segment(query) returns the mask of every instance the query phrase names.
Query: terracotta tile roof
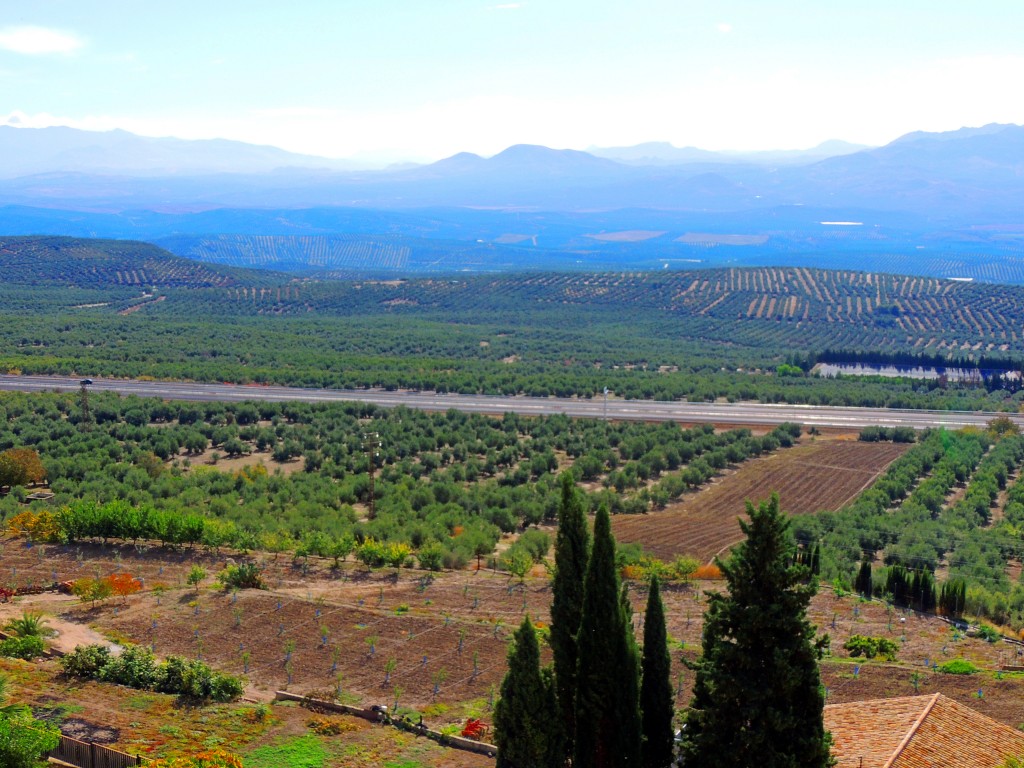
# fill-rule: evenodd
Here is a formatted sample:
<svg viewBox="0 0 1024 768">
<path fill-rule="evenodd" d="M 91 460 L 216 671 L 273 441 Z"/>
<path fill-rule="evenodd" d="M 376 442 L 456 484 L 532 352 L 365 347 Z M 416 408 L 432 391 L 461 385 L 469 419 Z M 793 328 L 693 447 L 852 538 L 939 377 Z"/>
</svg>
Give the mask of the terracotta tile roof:
<svg viewBox="0 0 1024 768">
<path fill-rule="evenodd" d="M 998 768 L 1008 755 L 1024 756 L 1024 734 L 983 715 L 940 694 L 927 696 L 904 697 L 825 706 L 825 727 L 831 732 L 834 740 L 833 753 L 837 760 L 837 768 Z"/>
</svg>

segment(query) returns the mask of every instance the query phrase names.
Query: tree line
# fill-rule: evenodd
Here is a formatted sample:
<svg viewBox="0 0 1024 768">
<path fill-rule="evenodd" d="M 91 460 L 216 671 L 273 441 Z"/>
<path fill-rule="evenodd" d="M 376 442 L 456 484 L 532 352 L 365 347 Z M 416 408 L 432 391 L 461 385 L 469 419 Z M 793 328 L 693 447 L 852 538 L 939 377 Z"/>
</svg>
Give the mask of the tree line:
<svg viewBox="0 0 1024 768">
<path fill-rule="evenodd" d="M 636 644 L 630 605 L 615 565 L 615 545 L 606 508 L 598 508 L 590 535 L 582 498 L 568 475 L 563 476 L 553 579 L 550 636 L 553 664 L 542 669 L 536 631 L 528 616 L 516 632 L 494 717 L 498 768 L 575 766 L 667 768 L 676 759 L 675 714 L 665 613 L 656 576 L 649 582 L 641 649 Z M 795 562 L 796 548 L 776 495 L 755 509 L 748 503 L 749 523 L 742 523 L 747 538 L 721 566 L 729 591 L 712 595 L 705 621 L 701 658 L 693 665 L 697 679 L 679 747 L 687 765 L 745 766 L 830 766 L 830 738 L 823 727 L 823 695 L 817 665 L 827 643 L 806 620 L 806 609 L 817 585 L 808 568 Z"/>
</svg>

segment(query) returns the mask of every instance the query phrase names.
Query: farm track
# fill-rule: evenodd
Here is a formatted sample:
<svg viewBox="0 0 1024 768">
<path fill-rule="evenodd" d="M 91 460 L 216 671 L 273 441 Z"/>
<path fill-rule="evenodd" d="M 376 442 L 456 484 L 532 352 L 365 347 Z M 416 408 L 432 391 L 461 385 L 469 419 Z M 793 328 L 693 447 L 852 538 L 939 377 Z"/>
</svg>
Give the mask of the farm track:
<svg viewBox="0 0 1024 768">
<path fill-rule="evenodd" d="M 805 514 L 842 508 L 870 484 L 910 446 L 905 444 L 856 442 L 835 440 L 808 443 L 765 457 L 749 460 L 733 472 L 663 511 L 647 515 L 617 516 L 613 519 L 613 531 L 618 541 L 642 544 L 645 550 L 662 559 L 670 560 L 685 553 L 706 561 L 743 539 L 738 522 L 746 500 L 756 502 L 767 497 L 772 491 L 778 492 L 783 509 L 792 514 Z"/>
</svg>

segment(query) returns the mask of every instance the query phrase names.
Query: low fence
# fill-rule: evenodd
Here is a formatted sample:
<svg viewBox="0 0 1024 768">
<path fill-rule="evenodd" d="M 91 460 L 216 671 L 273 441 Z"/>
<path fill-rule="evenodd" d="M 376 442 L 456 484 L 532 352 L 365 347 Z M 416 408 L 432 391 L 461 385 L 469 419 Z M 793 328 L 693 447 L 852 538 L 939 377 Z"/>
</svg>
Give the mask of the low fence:
<svg viewBox="0 0 1024 768">
<path fill-rule="evenodd" d="M 275 691 L 276 700 L 295 701 L 308 708 L 319 711 L 331 711 L 354 716 L 374 722 L 379 722 L 429 738 L 443 745 L 492 757 L 496 755 L 497 746 L 454 735 L 445 734 L 399 720 L 393 720 L 384 712 L 372 709 L 362 709 L 352 706 L 319 700 L 294 694 L 284 691 Z"/>
<path fill-rule="evenodd" d="M 147 758 L 129 754 L 98 744 L 81 741 L 61 734 L 59 745 L 50 753 L 50 757 L 65 763 L 83 768 L 128 768 L 135 766 L 147 765 L 152 761 Z"/>
</svg>

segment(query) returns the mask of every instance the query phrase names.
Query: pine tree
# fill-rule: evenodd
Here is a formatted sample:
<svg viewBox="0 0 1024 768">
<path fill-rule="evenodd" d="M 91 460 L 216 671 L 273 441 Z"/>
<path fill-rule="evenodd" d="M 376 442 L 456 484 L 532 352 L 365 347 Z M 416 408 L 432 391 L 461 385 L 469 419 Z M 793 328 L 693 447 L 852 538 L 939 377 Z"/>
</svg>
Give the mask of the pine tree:
<svg viewBox="0 0 1024 768">
<path fill-rule="evenodd" d="M 574 732 L 573 714 L 578 660 L 577 637 L 582 613 L 584 582 L 589 552 L 589 536 L 583 499 L 571 474 L 566 472 L 561 475 L 561 501 L 558 513 L 558 528 L 555 545 L 555 572 L 552 587 L 553 597 L 551 611 L 550 645 L 552 649 L 558 701 L 565 733 L 571 738 Z M 571 753 L 571 741 L 567 741 L 567 758 Z"/>
<path fill-rule="evenodd" d="M 528 616 L 515 632 L 508 659 L 508 670 L 501 685 L 500 698 L 495 706 L 494 719 L 494 732 L 498 750 L 495 768 L 555 768 L 564 764 L 564 748 L 561 737 L 561 725 L 558 717 L 553 677 L 541 671 L 539 648 L 534 628 Z"/>
<path fill-rule="evenodd" d="M 814 627 L 806 620 L 806 611 L 817 584 L 808 580 L 806 567 L 792 565 L 792 544 L 789 521 L 779 510 L 778 496 L 774 495 L 756 509 L 748 501 L 746 510 L 750 520 L 740 524 L 747 538 L 721 567 L 728 586 L 728 594 L 710 593 L 702 640 L 703 654 L 696 666 L 694 693 L 685 733 L 684 751 L 687 767 L 744 768 L 817 768 L 833 764 L 829 754 L 830 739 L 823 725 L 824 696 L 817 665 L 827 639 L 814 641 Z"/>
<path fill-rule="evenodd" d="M 664 606 L 660 596 L 659 582 L 655 575 L 650 584 L 644 622 L 643 650 L 641 664 L 642 673 L 640 695 L 643 740 L 642 751 L 644 768 L 666 768 L 672 763 L 674 739 L 673 719 L 674 715 L 674 701 L 671 679 L 671 665 L 667 642 Z"/>
<path fill-rule="evenodd" d="M 573 768 L 633 768 L 640 766 L 642 731 L 639 703 L 639 659 L 624 592 L 621 591 L 615 563 L 615 545 L 610 528 L 610 518 L 606 508 L 601 506 L 595 517 L 592 549 L 586 573 L 582 615 L 578 637 L 578 660 Z"/>
</svg>

